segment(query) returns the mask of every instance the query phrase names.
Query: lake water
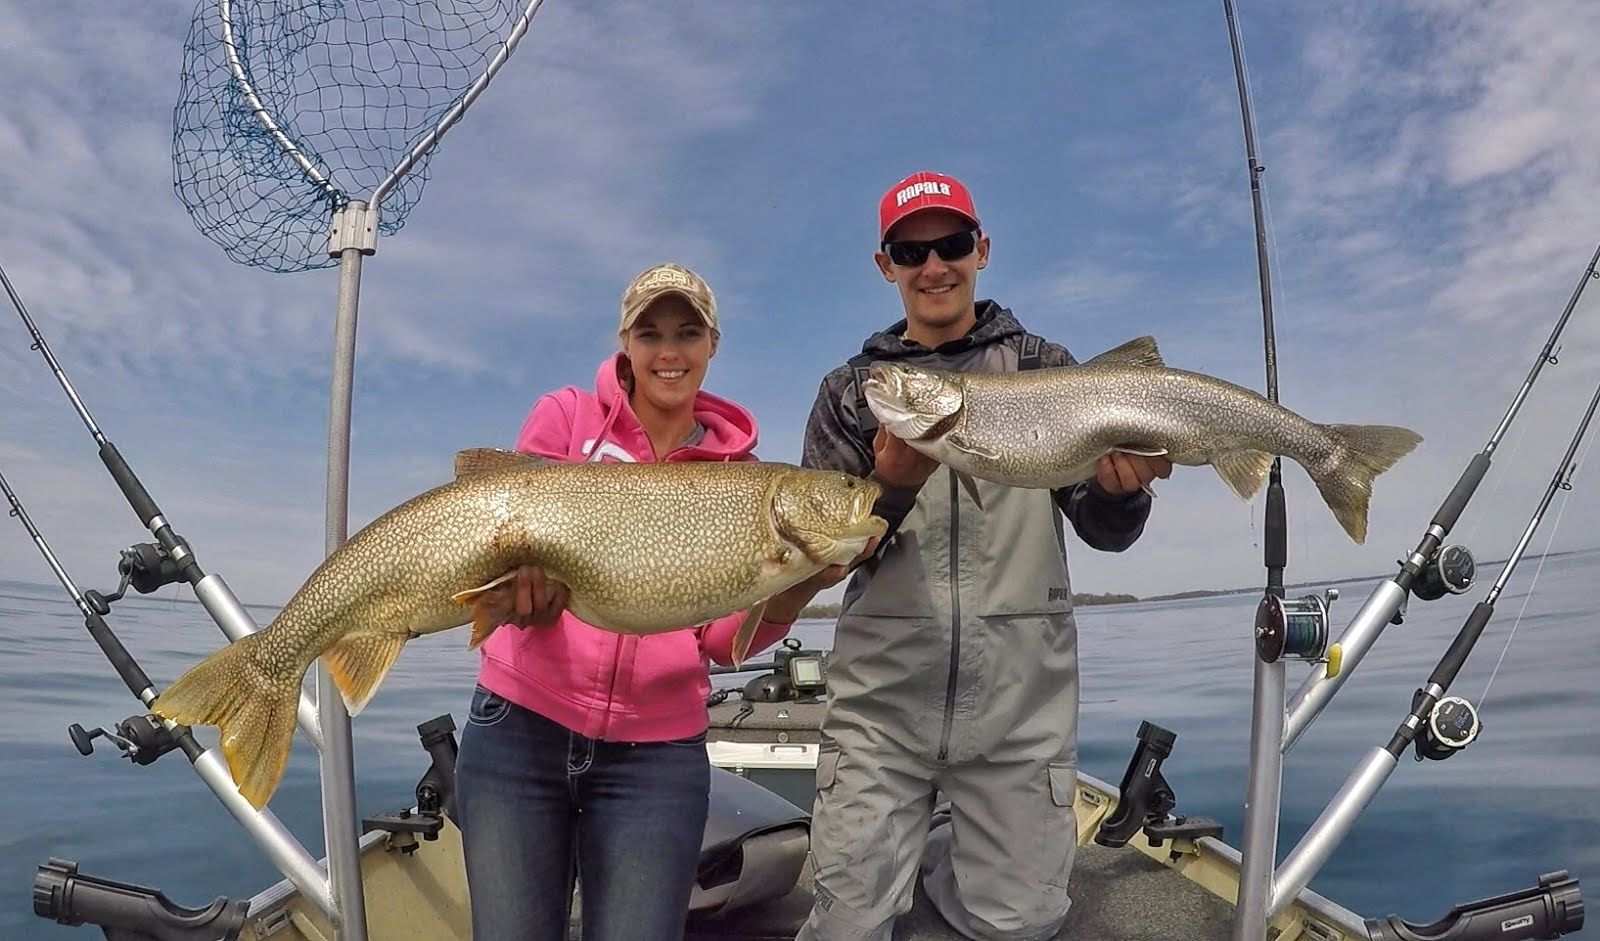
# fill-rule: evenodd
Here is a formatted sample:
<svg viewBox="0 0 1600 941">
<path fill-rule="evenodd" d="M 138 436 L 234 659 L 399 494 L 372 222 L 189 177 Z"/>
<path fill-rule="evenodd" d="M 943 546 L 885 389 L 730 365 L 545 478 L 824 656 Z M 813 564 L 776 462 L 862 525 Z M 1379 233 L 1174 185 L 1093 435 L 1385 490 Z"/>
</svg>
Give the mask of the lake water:
<svg viewBox="0 0 1600 941">
<path fill-rule="evenodd" d="M 1475 744 L 1443 763 L 1405 759 L 1311 887 L 1358 912 L 1432 921 L 1454 904 L 1533 885 L 1541 873 L 1566 868 L 1600 901 L 1600 603 L 1600 549 L 1522 563 L 1453 691 L 1480 706 L 1485 729 Z M 85 873 L 162 888 L 181 904 L 202 905 L 220 894 L 246 898 L 280 877 L 175 751 L 148 767 L 133 766 L 100 738 L 94 756 L 80 757 L 67 737 L 69 723 L 109 727 L 139 710 L 85 631 L 79 613 L 58 586 L 0 580 L 0 680 L 8 705 L 0 724 L 0 793 L 8 797 L 0 824 L 0 938 L 100 938 L 99 929 L 59 927 L 31 914 L 30 890 L 37 867 L 53 855 L 75 860 Z M 1250 629 L 1256 594 L 1079 609 L 1083 678 L 1081 756 L 1084 770 L 1114 785 L 1120 780 L 1143 718 L 1178 732 L 1176 748 L 1163 770 L 1178 795 L 1178 812 L 1217 818 L 1233 846 L 1241 840 L 1252 680 Z M 1388 740 L 1449 641 L 1500 571 L 1487 565 L 1470 594 L 1412 606 L 1405 624 L 1391 627 L 1287 758 L 1279 859 L 1283 858 L 1368 750 Z M 408 803 L 427 762 L 415 725 L 447 711 L 463 722 L 477 660 L 464 649 L 464 631 L 414 641 L 354 728 L 360 812 L 396 809 Z M 119 602 L 109 622 L 160 687 L 222 642 L 222 635 L 184 587 Z M 298 736 L 293 759 L 271 808 L 314 855 L 322 854 L 315 758 Z M 1340 584 L 1336 631 L 1368 595 L 1375 580 Z M 832 623 L 802 621 L 795 633 L 808 646 L 827 645 Z M 111 587 L 103 573 L 72 573 L 89 587 Z M 1292 693 L 1307 673 L 1292 663 L 1288 686 Z M 1573 938 L 1600 938 L 1593 925 Z M 251 609 L 264 626 L 272 610 Z M 196 732 L 209 746 L 215 729 Z M 1508 651 L 1505 640 L 1522 615 Z"/>
</svg>

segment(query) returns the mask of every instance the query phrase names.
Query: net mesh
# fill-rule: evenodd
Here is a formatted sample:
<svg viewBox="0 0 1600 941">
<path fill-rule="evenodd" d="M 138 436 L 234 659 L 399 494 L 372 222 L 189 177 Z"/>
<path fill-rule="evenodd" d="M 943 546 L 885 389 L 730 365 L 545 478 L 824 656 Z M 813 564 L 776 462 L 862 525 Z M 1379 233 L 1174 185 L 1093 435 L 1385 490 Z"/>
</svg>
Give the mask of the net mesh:
<svg viewBox="0 0 1600 941">
<path fill-rule="evenodd" d="M 524 7 L 508 0 L 199 0 L 186 39 L 179 97 L 174 113 L 173 158 L 175 188 L 198 228 L 236 262 L 282 272 L 328 267 L 338 262 L 327 253 L 331 215 L 351 199 L 365 199 L 463 96 L 505 42 Z M 397 233 L 425 187 L 432 150 L 407 172 L 382 201 L 379 234 Z M 315 172 L 308 172 L 257 117 L 250 89 L 266 114 Z M 242 82 L 237 80 L 227 41 L 230 32 Z"/>
</svg>

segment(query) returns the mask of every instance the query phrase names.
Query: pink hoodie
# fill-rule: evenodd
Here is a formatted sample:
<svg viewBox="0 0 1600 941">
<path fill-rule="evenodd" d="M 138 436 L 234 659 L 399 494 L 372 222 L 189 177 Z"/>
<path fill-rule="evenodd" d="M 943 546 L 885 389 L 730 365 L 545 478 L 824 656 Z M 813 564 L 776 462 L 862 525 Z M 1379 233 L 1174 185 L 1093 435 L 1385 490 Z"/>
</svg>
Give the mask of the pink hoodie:
<svg viewBox="0 0 1600 941">
<path fill-rule="evenodd" d="M 707 624 L 651 636 L 623 636 L 588 625 L 566 611 L 551 628 L 500 627 L 483 646 L 479 682 L 491 691 L 590 738 L 618 741 L 662 741 L 696 736 L 707 728 L 708 659 L 731 665 L 731 643 L 744 614 L 736 613 Z M 545 394 L 534 404 L 515 449 L 560 460 L 652 461 L 653 450 L 617 376 L 618 353 L 606 359 L 597 370 L 595 393 L 570 386 Z M 665 455 L 667 461 L 753 461 L 757 435 L 756 420 L 745 408 L 701 390 L 693 412 L 705 431 L 700 441 Z M 751 646 L 752 654 L 778 642 L 792 626 L 762 620 Z"/>
</svg>

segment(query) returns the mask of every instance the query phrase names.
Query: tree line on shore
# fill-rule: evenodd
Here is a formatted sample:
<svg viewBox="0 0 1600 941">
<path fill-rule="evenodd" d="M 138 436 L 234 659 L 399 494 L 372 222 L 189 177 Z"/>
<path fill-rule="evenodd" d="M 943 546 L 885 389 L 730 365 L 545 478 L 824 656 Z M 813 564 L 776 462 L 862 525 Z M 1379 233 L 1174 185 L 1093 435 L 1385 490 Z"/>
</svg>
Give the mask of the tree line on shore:
<svg viewBox="0 0 1600 941">
<path fill-rule="evenodd" d="M 1127 593 L 1073 593 L 1073 603 L 1079 606 L 1102 605 L 1193 599 L 1262 591 L 1260 587 L 1236 587 L 1234 588 L 1189 590 L 1141 598 Z M 1373 580 L 1381 575 L 1364 575 L 1295 583 L 1284 587 L 1289 590 L 1307 589 L 1318 590 L 1325 587 Z M 800 616 L 807 619 L 832 619 L 839 615 L 842 606 L 838 603 L 823 603 L 805 607 Z M 1585 549 L 1563 550 L 1546 554 L 1544 558 L 1551 559 L 1593 551 L 1595 547 Z M 1503 564 L 1505 559 L 1477 562 L 1480 571 Z"/>
<path fill-rule="evenodd" d="M 1132 603 L 1142 600 L 1135 596 L 1123 593 L 1073 593 L 1073 604 L 1080 606 Z M 801 619 L 827 619 L 836 618 L 841 610 L 841 603 L 823 603 L 810 605 L 803 609 L 800 615 Z M 1210 594 L 1210 592 L 1201 592 L 1193 594 Z"/>
</svg>

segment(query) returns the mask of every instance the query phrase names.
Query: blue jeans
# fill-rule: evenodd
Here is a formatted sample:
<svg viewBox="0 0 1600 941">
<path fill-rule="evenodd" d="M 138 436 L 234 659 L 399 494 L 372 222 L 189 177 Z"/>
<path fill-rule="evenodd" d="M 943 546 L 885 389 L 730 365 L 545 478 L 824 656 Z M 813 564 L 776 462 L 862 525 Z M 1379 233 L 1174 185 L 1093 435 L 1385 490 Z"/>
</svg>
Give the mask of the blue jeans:
<svg viewBox="0 0 1600 941">
<path fill-rule="evenodd" d="M 463 840 L 473 932 L 475 941 L 566 941 L 575 879 L 581 884 L 583 941 L 681 941 L 708 812 L 710 771 L 703 733 L 691 739 L 657 743 L 606 742 L 589 739 L 478 686 L 460 740 L 456 771 L 457 812 Z"/>
</svg>

